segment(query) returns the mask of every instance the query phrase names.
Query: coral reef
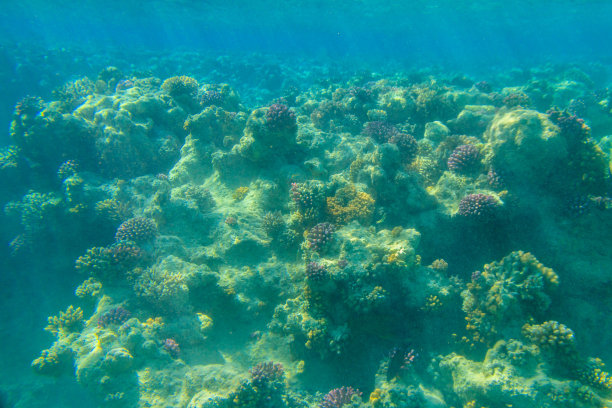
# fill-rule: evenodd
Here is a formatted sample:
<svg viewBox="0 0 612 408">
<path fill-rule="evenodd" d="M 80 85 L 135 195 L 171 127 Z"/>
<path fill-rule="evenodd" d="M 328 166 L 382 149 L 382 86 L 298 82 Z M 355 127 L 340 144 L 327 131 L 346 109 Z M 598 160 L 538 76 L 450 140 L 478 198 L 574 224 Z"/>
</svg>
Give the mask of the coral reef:
<svg viewBox="0 0 612 408">
<path fill-rule="evenodd" d="M 549 307 L 551 300 L 548 292 L 559 284 L 558 276 L 553 270 L 541 264 L 532 254 L 519 251 L 510 254 L 499 262 L 495 262 L 485 265 L 482 271 L 472 275 L 472 282 L 467 285 L 467 289 L 462 293 L 463 301 L 463 309 L 466 314 L 467 328 L 472 334 L 475 340 L 491 342 L 502 337 L 509 338 L 513 335 L 517 338 L 523 323 L 531 316 L 540 314 Z"/>
<path fill-rule="evenodd" d="M 487 220 L 493 218 L 496 214 L 500 205 L 499 201 L 494 197 L 490 195 L 479 193 L 475 194 L 470 194 L 461 199 L 457 214 L 464 217 L 481 220 Z"/>
<path fill-rule="evenodd" d="M 479 157 L 480 155 L 478 149 L 473 145 L 460 145 L 452 152 L 448 159 L 447 164 L 449 170 L 459 173 L 471 173 L 476 170 L 479 163 Z"/>
<path fill-rule="evenodd" d="M 64 312 L 60 311 L 59 315 L 48 317 L 48 324 L 45 330 L 50 332 L 56 336 L 64 336 L 68 334 L 78 332 L 84 324 L 83 319 L 83 312 L 80 307 L 74 308 L 71 304 Z"/>
<path fill-rule="evenodd" d="M 150 219 L 142 217 L 135 217 L 125 221 L 119 226 L 115 235 L 115 239 L 118 241 L 124 241 L 145 242 L 154 238 L 157 233 L 157 227 L 154 221 Z"/>
<path fill-rule="evenodd" d="M 153 64 L 160 72 L 138 72 L 122 65 L 108 66 L 96 76 L 71 80 L 43 99 L 27 96 L 16 105 L 10 130 L 12 145 L 0 152 L 5 251 L 9 270 L 38 271 L 47 283 L 77 285 L 73 305 L 47 320 L 53 343 L 31 362 L 33 372 L 54 377 L 73 376 L 99 406 L 186 407 L 190 408 L 493 407 L 599 408 L 612 405 L 612 377 L 604 362 L 610 359 L 608 310 L 611 218 L 610 169 L 610 91 L 597 91 L 604 81 L 590 79 L 600 67 L 551 66 L 474 77 L 423 69 L 389 74 L 388 68 L 361 72 L 342 66 L 324 74 L 319 66 L 294 71 L 283 65 L 214 56 L 192 70 L 160 60 Z"/>
<path fill-rule="evenodd" d="M 355 185 L 348 185 L 345 187 L 338 189 L 333 197 L 327 197 L 327 212 L 336 224 L 345 224 L 357 220 L 365 225 L 369 224 L 373 215 L 375 205 L 375 201 L 370 195 L 364 192 L 357 191 Z"/>
<path fill-rule="evenodd" d="M 341 408 L 346 405 L 352 402 L 353 398 L 358 398 L 363 394 L 358 390 L 356 390 L 351 387 L 340 387 L 342 388 L 337 388 L 330 391 L 325 395 L 323 400 L 320 405 L 321 408 Z"/>
<path fill-rule="evenodd" d="M 324 223 L 320 223 L 311 228 L 308 232 L 307 239 L 309 248 L 311 248 L 315 251 L 323 251 L 333 238 L 333 233 L 335 229 L 335 225 L 325 222 Z"/>
<path fill-rule="evenodd" d="M 130 318 L 131 314 L 129 311 L 120 306 L 111 309 L 107 311 L 99 317 L 98 322 L 98 326 L 102 327 L 106 327 L 110 325 L 120 325 L 127 321 Z"/>
<path fill-rule="evenodd" d="M 269 129 L 275 132 L 294 132 L 297 128 L 295 113 L 287 106 L 282 104 L 273 104 L 268 109 L 266 113 L 266 122 Z"/>
</svg>

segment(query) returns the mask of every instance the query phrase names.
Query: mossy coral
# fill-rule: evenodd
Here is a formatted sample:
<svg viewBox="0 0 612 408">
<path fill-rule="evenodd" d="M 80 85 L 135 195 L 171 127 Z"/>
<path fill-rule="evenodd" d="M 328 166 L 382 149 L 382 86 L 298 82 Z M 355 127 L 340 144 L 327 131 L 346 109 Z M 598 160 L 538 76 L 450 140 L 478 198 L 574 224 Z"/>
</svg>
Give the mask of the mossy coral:
<svg viewBox="0 0 612 408">
<path fill-rule="evenodd" d="M 362 225 L 367 225 L 371 222 L 375 207 L 375 200 L 368 194 L 362 191 L 358 191 L 352 183 L 342 188 L 338 189 L 333 197 L 327 197 L 327 212 L 336 224 L 345 224 L 357 219 Z"/>
<path fill-rule="evenodd" d="M 520 332 L 521 327 L 530 317 L 547 309 L 551 302 L 548 292 L 558 285 L 558 276 L 552 269 L 544 266 L 530 253 L 519 251 L 511 253 L 499 262 L 495 262 L 485 265 L 482 272 L 478 271 L 472 275 L 472 280 L 462 294 L 463 300 L 463 309 L 466 314 L 467 328 L 473 335 L 475 340 L 487 342 L 496 341 L 506 333 L 512 333 L 516 338 Z"/>
</svg>

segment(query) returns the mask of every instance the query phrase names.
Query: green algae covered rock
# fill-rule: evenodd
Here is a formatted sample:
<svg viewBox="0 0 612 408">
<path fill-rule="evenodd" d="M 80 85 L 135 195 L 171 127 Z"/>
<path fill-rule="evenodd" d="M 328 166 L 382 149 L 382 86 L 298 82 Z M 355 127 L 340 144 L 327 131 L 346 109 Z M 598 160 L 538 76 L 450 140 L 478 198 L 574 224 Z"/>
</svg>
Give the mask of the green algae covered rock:
<svg viewBox="0 0 612 408">
<path fill-rule="evenodd" d="M 511 174 L 516 183 L 529 181 L 529 183 L 537 186 L 545 183 L 559 162 L 567 159 L 568 154 L 565 140 L 561 136 L 559 130 L 545 115 L 536 111 L 523 109 L 516 109 L 508 111 L 502 110 L 496 115 L 484 136 L 488 150 L 485 161 L 493 167 L 501 169 Z"/>
</svg>

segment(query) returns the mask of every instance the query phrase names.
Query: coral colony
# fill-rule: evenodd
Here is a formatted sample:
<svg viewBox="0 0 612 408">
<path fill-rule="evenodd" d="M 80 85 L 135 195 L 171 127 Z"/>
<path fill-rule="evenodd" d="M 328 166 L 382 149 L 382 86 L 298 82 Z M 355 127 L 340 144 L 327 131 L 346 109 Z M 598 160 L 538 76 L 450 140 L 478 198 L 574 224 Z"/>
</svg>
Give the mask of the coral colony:
<svg viewBox="0 0 612 408">
<path fill-rule="evenodd" d="M 595 313 L 586 293 L 603 293 L 609 286 L 610 216 L 610 92 L 597 92 L 591 79 L 577 67 L 550 67 L 540 72 L 542 82 L 522 81 L 518 74 L 486 80 L 425 72 L 353 75 L 353 70 L 339 67 L 334 81 L 322 81 L 316 68 L 294 78 L 286 67 L 276 68 L 289 85 L 263 94 L 248 78 L 269 78 L 271 70 L 250 62 L 232 65 L 219 58 L 207 65 L 235 80 L 219 84 L 204 74 L 156 78 L 149 72 L 124 72 L 109 66 L 96 77 L 72 80 L 44 100 L 30 95 L 16 105 L 10 130 L 12 145 L 0 154 L 0 167 L 7 250 L 17 264 L 38 256 L 81 279 L 73 298 L 47 321 L 48 345 L 31 364 L 38 375 L 74 377 L 98 405 L 112 407 L 300 408 L 493 407 L 599 408 L 612 405 L 612 375 L 596 346 L 611 343 L 609 320 Z M 601 339 L 590 339 L 590 329 L 601 324 Z M 567 314 L 560 312 L 568 299 L 575 303 Z"/>
</svg>

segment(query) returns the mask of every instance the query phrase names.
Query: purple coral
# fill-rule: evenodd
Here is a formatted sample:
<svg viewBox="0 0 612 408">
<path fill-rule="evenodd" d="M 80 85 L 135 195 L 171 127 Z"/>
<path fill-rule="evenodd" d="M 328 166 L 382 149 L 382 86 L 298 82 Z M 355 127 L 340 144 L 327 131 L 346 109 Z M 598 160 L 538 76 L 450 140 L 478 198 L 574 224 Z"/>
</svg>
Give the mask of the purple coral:
<svg viewBox="0 0 612 408">
<path fill-rule="evenodd" d="M 297 183 L 293 182 L 295 183 L 291 183 L 290 193 L 292 201 L 294 202 L 299 209 L 313 207 L 313 197 L 311 193 L 307 188 L 305 184 Z"/>
<path fill-rule="evenodd" d="M 320 403 L 320 408 L 340 408 L 347 404 L 351 403 L 353 396 L 361 396 L 362 394 L 359 390 L 351 387 L 342 387 L 340 388 L 336 388 L 330 391 L 324 396 L 324 400 Z"/>
<path fill-rule="evenodd" d="M 108 248 L 108 253 L 116 266 L 129 269 L 137 265 L 145 256 L 144 251 L 132 241 L 120 241 L 115 243 Z"/>
<path fill-rule="evenodd" d="M 316 225 L 309 231 L 307 239 L 310 248 L 317 252 L 321 250 L 332 240 L 335 229 L 334 225 L 328 222 L 324 222 Z"/>
<path fill-rule="evenodd" d="M 412 135 L 398 132 L 389 139 L 390 143 L 396 144 L 404 162 L 411 163 L 415 158 L 417 154 L 418 150 L 418 144 L 416 140 Z"/>
<path fill-rule="evenodd" d="M 308 214 L 314 216 L 316 216 L 325 202 L 325 196 L 320 185 L 312 182 L 308 182 L 304 183 L 291 183 L 290 193 L 291 199 L 294 203 L 297 209 L 303 214 Z"/>
<path fill-rule="evenodd" d="M 134 87 L 134 82 L 128 79 L 123 79 L 119 81 L 116 86 L 115 91 L 118 92 Z"/>
<path fill-rule="evenodd" d="M 578 217 L 586 214 L 590 211 L 592 207 L 592 203 L 588 196 L 582 195 L 576 195 L 566 199 L 565 207 L 567 214 L 574 217 Z"/>
<path fill-rule="evenodd" d="M 178 358 L 181 352 L 179 344 L 173 339 L 172 338 L 168 338 L 164 340 L 163 346 L 165 350 L 169 353 L 172 358 Z"/>
<path fill-rule="evenodd" d="M 590 129 L 586 124 L 584 120 L 570 113 L 553 108 L 547 111 L 549 117 L 560 129 L 563 136 L 570 142 L 580 142 L 589 136 Z"/>
<path fill-rule="evenodd" d="M 350 96 L 354 98 L 363 102 L 371 101 L 372 97 L 372 93 L 369 89 L 361 87 L 353 87 L 348 90 Z"/>
<path fill-rule="evenodd" d="M 362 132 L 363 136 L 369 137 L 379 143 L 386 143 L 390 141 L 398 132 L 396 128 L 392 125 L 386 122 L 380 121 L 373 121 L 371 122 L 367 122 Z"/>
<path fill-rule="evenodd" d="M 531 105 L 531 100 L 528 95 L 521 91 L 516 91 L 518 92 L 513 92 L 505 96 L 502 101 L 504 105 L 510 108 L 519 107 L 526 107 Z"/>
<path fill-rule="evenodd" d="M 505 178 L 503 174 L 503 173 L 496 169 L 492 168 L 488 170 L 487 177 L 487 181 L 490 186 L 495 189 L 500 189 L 504 187 L 505 185 Z"/>
<path fill-rule="evenodd" d="M 223 94 L 218 91 L 214 90 L 210 90 L 203 93 L 200 98 L 200 105 L 203 107 L 212 106 L 210 105 L 220 106 L 224 103 L 224 98 Z"/>
<path fill-rule="evenodd" d="M 296 131 L 297 126 L 295 113 L 286 105 L 282 104 L 272 104 L 268 109 L 266 116 L 267 125 L 270 130 L 277 131 Z"/>
<path fill-rule="evenodd" d="M 479 163 L 480 153 L 477 147 L 473 145 L 461 145 L 456 147 L 449 157 L 447 163 L 449 170 L 455 173 L 463 174 L 472 172 L 477 168 Z"/>
<path fill-rule="evenodd" d="M 414 362 L 418 356 L 414 349 L 410 349 L 406 347 L 394 347 L 389 354 L 389 359 L 387 373 L 387 378 L 391 379 L 399 375 L 402 371 L 406 370 L 411 367 Z"/>
<path fill-rule="evenodd" d="M 488 219 L 494 217 L 498 211 L 499 203 L 496 198 L 490 195 L 479 193 L 475 194 L 470 194 L 464 197 L 460 202 L 458 212 L 457 214 L 464 217 L 476 219 Z"/>
<path fill-rule="evenodd" d="M 474 84 L 474 85 L 478 91 L 485 93 L 489 93 L 492 92 L 492 86 L 486 81 L 481 81 Z"/>
<path fill-rule="evenodd" d="M 116 241 L 129 241 L 140 242 L 147 241 L 155 237 L 157 233 L 157 227 L 155 222 L 151 219 L 143 217 L 136 217 L 127 220 L 118 227 L 115 237 Z"/>
<path fill-rule="evenodd" d="M 270 382 L 279 381 L 283 381 L 284 377 L 284 369 L 281 363 L 267 362 L 264 363 L 260 363 L 250 369 L 249 371 L 251 375 L 251 380 L 254 385 L 259 386 L 266 384 Z"/>
<path fill-rule="evenodd" d="M 479 283 L 479 282 L 483 276 L 482 272 L 478 270 L 475 271 L 471 273 L 471 282 L 474 283 Z"/>
<path fill-rule="evenodd" d="M 111 309 L 104 313 L 98 320 L 98 327 L 106 327 L 110 325 L 120 325 L 127 321 L 131 317 L 131 313 L 127 310 L 120 306 Z"/>
<path fill-rule="evenodd" d="M 317 262 L 313 261 L 306 264 L 306 276 L 308 280 L 313 281 L 320 281 L 324 280 L 327 276 L 327 271 L 325 267 Z"/>
</svg>

